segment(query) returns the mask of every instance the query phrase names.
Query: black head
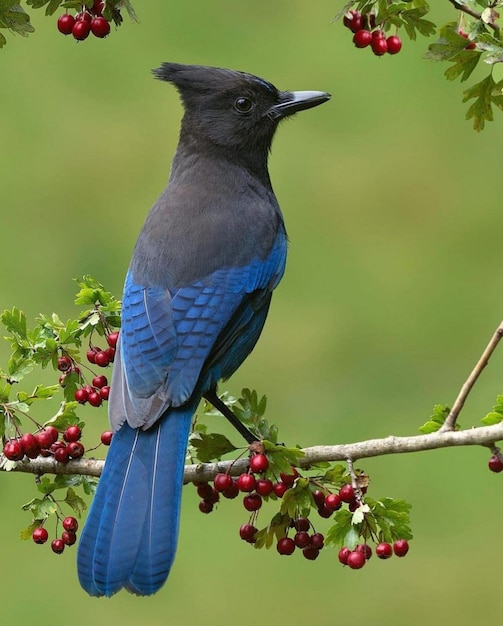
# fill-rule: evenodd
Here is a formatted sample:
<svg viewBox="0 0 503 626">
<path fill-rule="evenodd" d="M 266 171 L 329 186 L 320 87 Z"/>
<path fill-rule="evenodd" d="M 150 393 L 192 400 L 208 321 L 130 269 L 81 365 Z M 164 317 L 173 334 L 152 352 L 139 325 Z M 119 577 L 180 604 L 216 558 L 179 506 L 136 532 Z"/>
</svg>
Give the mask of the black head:
<svg viewBox="0 0 503 626">
<path fill-rule="evenodd" d="M 316 106 L 328 100 L 330 95 L 323 92 L 283 92 L 267 81 L 247 73 L 220 68 L 170 63 L 163 63 L 160 68 L 153 70 L 154 75 L 159 79 L 173 83 L 180 93 L 185 111 L 180 139 L 218 147 L 234 154 L 248 154 L 260 152 L 266 156 L 271 144 L 274 133 L 280 120 L 298 111 Z"/>
</svg>

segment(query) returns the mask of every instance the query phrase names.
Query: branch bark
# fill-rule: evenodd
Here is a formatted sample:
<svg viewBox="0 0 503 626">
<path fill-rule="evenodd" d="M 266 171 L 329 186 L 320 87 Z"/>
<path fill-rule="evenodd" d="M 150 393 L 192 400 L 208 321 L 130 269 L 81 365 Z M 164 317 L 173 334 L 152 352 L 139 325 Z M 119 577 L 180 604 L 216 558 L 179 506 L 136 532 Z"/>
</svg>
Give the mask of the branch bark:
<svg viewBox="0 0 503 626">
<path fill-rule="evenodd" d="M 305 469 L 318 462 L 355 460 L 392 454 L 410 453 L 456 446 L 482 445 L 494 450 L 495 442 L 503 440 L 503 422 L 492 426 L 481 427 L 458 431 L 439 431 L 431 434 L 403 437 L 393 436 L 346 444 L 313 446 L 303 449 L 304 456 L 298 464 Z M 77 474 L 100 477 L 104 461 L 93 459 L 81 459 L 62 464 L 49 457 L 17 462 L 10 471 L 38 474 Z M 244 458 L 237 461 L 226 461 L 188 465 L 185 467 L 184 482 L 203 482 L 212 480 L 219 472 L 228 472 L 232 475 L 238 475 L 248 469 L 248 459 Z M 0 470 L 7 470 L 5 459 L 0 456 Z"/>
</svg>

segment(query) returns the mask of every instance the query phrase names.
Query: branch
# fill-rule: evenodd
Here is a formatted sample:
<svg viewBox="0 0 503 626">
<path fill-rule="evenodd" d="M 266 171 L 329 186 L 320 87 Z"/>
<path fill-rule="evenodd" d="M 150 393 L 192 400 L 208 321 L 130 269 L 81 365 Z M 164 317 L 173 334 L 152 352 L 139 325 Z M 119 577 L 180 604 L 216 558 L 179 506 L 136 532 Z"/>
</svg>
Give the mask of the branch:
<svg viewBox="0 0 503 626">
<path fill-rule="evenodd" d="M 454 7 L 456 9 L 478 20 L 482 20 L 482 14 L 473 9 L 465 4 L 465 3 L 458 0 L 448 0 Z M 497 1 L 491 3 L 490 7 L 491 11 L 489 20 L 484 19 L 483 21 L 491 28 L 495 31 L 499 31 L 499 27 L 493 20 L 497 19 L 499 15 L 493 8 L 497 5 Z"/>
<path fill-rule="evenodd" d="M 495 425 L 458 431 L 440 431 L 430 434 L 406 437 L 389 436 L 385 438 L 368 440 L 362 442 L 325 446 L 315 446 L 302 449 L 305 455 L 299 461 L 299 466 L 306 469 L 319 462 L 328 461 L 344 461 L 388 455 L 423 451 L 458 446 L 480 445 L 494 448 L 494 443 L 503 439 L 503 422 Z M 49 457 L 34 460 L 20 461 L 10 468 L 14 471 L 38 474 L 48 473 L 61 474 L 78 474 L 99 477 L 105 461 L 93 459 L 79 459 L 62 464 Z M 214 463 L 202 463 L 185 466 L 184 482 L 204 482 L 212 480 L 219 472 L 228 472 L 232 475 L 238 475 L 248 469 L 248 459 L 244 458 L 237 461 L 222 461 Z M 0 460 L 0 470 L 6 470 L 5 461 Z"/>
</svg>

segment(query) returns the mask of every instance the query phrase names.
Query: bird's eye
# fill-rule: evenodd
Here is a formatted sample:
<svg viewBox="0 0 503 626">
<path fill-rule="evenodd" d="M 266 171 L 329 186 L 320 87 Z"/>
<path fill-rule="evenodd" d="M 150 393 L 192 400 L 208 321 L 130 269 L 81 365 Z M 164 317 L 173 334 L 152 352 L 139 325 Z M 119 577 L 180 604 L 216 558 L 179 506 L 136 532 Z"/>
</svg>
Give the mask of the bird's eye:
<svg viewBox="0 0 503 626">
<path fill-rule="evenodd" d="M 244 97 L 240 97 L 235 100 L 234 105 L 235 110 L 239 113 L 249 113 L 253 109 L 254 103 L 248 98 Z"/>
</svg>

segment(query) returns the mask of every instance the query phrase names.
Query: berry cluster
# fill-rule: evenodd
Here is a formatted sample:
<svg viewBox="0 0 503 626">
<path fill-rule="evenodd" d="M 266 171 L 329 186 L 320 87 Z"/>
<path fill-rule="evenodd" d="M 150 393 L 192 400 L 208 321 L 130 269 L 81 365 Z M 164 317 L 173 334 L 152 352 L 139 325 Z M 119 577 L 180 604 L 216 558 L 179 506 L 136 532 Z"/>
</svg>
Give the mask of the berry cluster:
<svg viewBox="0 0 503 626">
<path fill-rule="evenodd" d="M 111 29 L 110 24 L 102 15 L 105 5 L 104 0 L 94 0 L 93 7 L 88 9 L 84 4 L 81 8 L 81 11 L 74 16 L 69 13 L 64 13 L 58 18 L 57 25 L 58 31 L 65 35 L 72 35 L 74 39 L 81 41 L 86 39 L 91 33 L 98 38 L 103 38 L 109 35 Z"/>
<path fill-rule="evenodd" d="M 372 549 L 367 543 L 360 543 L 352 551 L 347 547 L 342 547 L 338 554 L 338 558 L 341 563 L 348 566 L 352 569 L 361 569 L 372 556 Z M 399 557 L 403 557 L 408 553 L 409 547 L 408 541 L 404 539 L 398 539 L 392 545 L 387 542 L 381 542 L 376 545 L 375 552 L 378 558 L 383 559 L 388 559 L 394 554 Z"/>
<path fill-rule="evenodd" d="M 358 48 L 370 47 L 376 56 L 381 56 L 385 54 L 395 54 L 399 53 L 402 47 L 402 42 L 399 36 L 393 35 L 386 37 L 385 32 L 381 29 L 376 27 L 375 16 L 371 13 L 366 15 L 354 10 L 350 10 L 343 18 L 344 25 L 353 33 L 353 43 Z"/>
<path fill-rule="evenodd" d="M 52 551 L 57 554 L 61 554 L 64 550 L 66 546 L 70 546 L 75 544 L 77 540 L 77 536 L 76 532 L 78 528 L 78 520 L 74 517 L 70 516 L 63 519 L 62 524 L 64 530 L 61 534 L 61 537 L 58 537 L 52 540 L 51 545 Z M 33 541 L 37 544 L 42 544 L 46 543 L 49 537 L 47 529 L 43 526 L 39 526 L 33 530 L 32 537 Z"/>
</svg>

